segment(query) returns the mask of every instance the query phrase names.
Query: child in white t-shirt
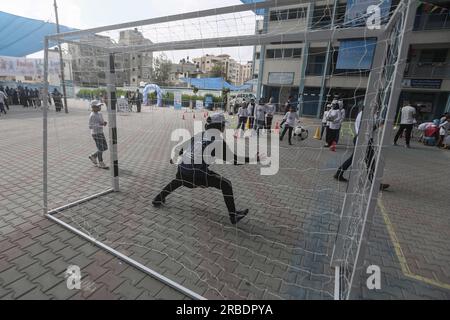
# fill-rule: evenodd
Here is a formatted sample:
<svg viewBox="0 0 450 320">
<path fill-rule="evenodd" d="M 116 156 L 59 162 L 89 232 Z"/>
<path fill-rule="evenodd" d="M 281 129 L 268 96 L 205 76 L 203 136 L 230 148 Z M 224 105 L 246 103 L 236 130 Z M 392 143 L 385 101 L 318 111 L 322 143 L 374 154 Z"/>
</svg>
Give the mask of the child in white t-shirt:
<svg viewBox="0 0 450 320">
<path fill-rule="evenodd" d="M 103 127 L 107 126 L 107 122 L 105 122 L 101 113 L 100 114 L 101 107 L 103 104 L 99 101 L 92 101 L 91 105 L 92 111 L 89 120 L 89 129 L 91 130 L 91 134 L 96 144 L 97 151 L 89 157 L 92 163 L 102 169 L 108 169 L 103 160 L 103 152 L 108 151 L 108 145 L 103 131 Z"/>
</svg>

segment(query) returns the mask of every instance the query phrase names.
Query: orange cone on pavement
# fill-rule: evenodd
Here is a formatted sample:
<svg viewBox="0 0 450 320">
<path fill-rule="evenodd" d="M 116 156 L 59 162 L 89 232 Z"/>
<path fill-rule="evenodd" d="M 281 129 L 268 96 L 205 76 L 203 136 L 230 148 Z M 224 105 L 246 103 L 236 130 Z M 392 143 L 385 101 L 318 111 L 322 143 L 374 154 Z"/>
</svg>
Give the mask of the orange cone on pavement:
<svg viewBox="0 0 450 320">
<path fill-rule="evenodd" d="M 320 132 L 321 134 L 319 126 L 316 130 L 314 137 L 314 139 L 319 140 L 321 140 L 321 137 Z"/>
</svg>

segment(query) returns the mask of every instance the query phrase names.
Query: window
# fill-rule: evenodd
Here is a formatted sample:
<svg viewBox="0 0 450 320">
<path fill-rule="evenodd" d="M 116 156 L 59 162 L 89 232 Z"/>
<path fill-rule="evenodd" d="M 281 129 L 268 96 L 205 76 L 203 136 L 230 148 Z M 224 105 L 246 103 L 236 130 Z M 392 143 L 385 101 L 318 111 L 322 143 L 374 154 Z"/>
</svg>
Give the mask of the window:
<svg viewBox="0 0 450 320">
<path fill-rule="evenodd" d="M 259 52 L 257 52 L 256 55 L 256 60 L 259 60 L 260 58 L 261 53 Z"/>
<path fill-rule="evenodd" d="M 280 12 L 279 10 L 278 17 L 279 15 L 279 20 L 287 20 L 288 16 L 288 10 L 281 10 Z"/>
<path fill-rule="evenodd" d="M 285 49 L 268 49 L 266 53 L 266 59 L 297 59 L 301 58 L 302 53 L 302 49 L 300 48 L 287 48 Z"/>
<path fill-rule="evenodd" d="M 297 48 L 293 49 L 293 58 L 296 59 L 301 58 L 302 54 L 302 49 L 300 48 Z"/>
<path fill-rule="evenodd" d="M 273 58 L 278 59 L 283 58 L 283 50 L 281 49 L 277 49 L 273 50 L 275 51 L 275 57 Z"/>
<path fill-rule="evenodd" d="M 445 63 L 447 59 L 447 55 L 448 51 L 447 49 L 435 49 L 431 50 L 422 50 L 419 62 L 424 64 L 441 63 Z"/>
<path fill-rule="evenodd" d="M 292 58 L 293 56 L 293 49 L 284 49 L 284 58 Z"/>
<path fill-rule="evenodd" d="M 268 20 L 273 21 L 293 20 L 306 18 L 307 13 L 307 9 L 302 7 L 303 8 L 294 8 L 282 10 L 275 10 L 270 12 L 270 16 Z"/>
</svg>

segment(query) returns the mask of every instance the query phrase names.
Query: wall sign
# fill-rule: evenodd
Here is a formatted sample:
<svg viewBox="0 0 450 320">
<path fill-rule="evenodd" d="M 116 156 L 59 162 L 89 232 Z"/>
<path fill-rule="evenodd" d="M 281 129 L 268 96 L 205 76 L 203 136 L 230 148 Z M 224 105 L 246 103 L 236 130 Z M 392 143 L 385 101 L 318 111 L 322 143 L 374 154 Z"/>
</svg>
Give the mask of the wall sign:
<svg viewBox="0 0 450 320">
<path fill-rule="evenodd" d="M 414 88 L 433 89 L 441 89 L 442 84 L 442 80 L 438 79 L 404 79 L 403 82 L 403 86 L 407 88 Z"/>
<path fill-rule="evenodd" d="M 269 75 L 268 83 L 272 85 L 293 85 L 295 73 L 289 73 L 291 72 L 286 73 L 282 72 L 270 72 Z"/>
</svg>

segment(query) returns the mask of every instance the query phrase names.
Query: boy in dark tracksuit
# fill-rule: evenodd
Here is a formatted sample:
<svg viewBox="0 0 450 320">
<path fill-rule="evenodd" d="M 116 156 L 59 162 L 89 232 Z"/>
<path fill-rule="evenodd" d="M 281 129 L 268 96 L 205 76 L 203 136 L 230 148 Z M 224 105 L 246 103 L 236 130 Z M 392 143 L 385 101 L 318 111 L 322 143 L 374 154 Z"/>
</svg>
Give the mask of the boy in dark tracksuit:
<svg viewBox="0 0 450 320">
<path fill-rule="evenodd" d="M 234 165 L 239 165 L 237 156 L 229 149 L 225 141 L 222 138 L 214 139 L 218 136 L 213 133 L 218 131 L 223 132 L 225 128 L 225 118 L 223 114 L 215 114 L 208 118 L 205 127 L 205 131 L 194 137 L 184 145 L 185 149 L 181 149 L 182 161 L 178 166 L 176 178 L 171 182 L 157 195 L 153 201 L 153 205 L 158 207 L 165 203 L 167 196 L 182 186 L 192 189 L 199 187 L 208 188 L 215 188 L 222 191 L 226 205 L 228 209 L 231 223 L 234 225 L 247 216 L 249 210 L 236 210 L 232 186 L 230 181 L 209 169 L 209 165 L 214 162 L 214 158 L 222 158 L 214 152 L 210 155 L 205 155 L 205 149 L 212 144 L 222 144 L 223 148 L 222 153 L 223 160 L 227 162 L 227 155 L 234 154 Z M 246 156 L 245 163 L 249 163 L 250 159 Z M 257 160 L 259 161 L 259 155 Z"/>
</svg>

